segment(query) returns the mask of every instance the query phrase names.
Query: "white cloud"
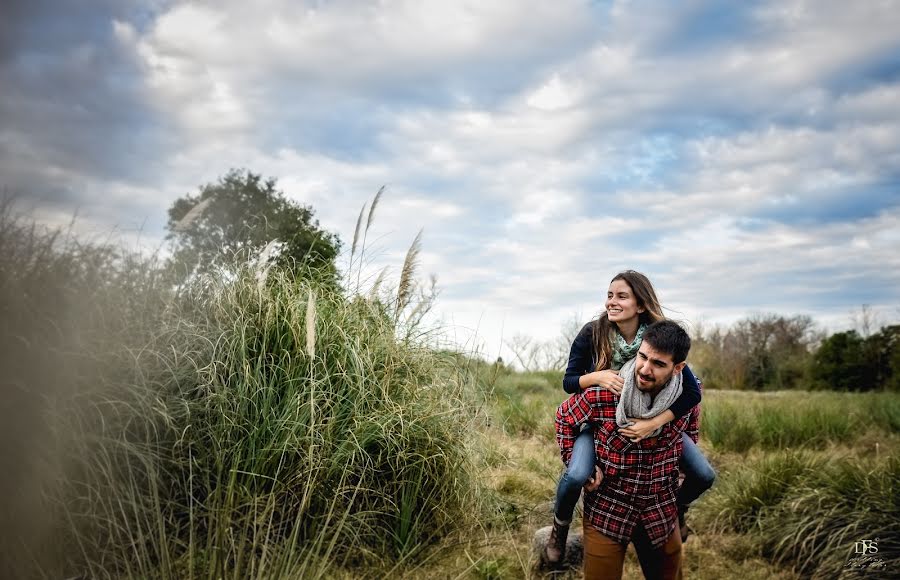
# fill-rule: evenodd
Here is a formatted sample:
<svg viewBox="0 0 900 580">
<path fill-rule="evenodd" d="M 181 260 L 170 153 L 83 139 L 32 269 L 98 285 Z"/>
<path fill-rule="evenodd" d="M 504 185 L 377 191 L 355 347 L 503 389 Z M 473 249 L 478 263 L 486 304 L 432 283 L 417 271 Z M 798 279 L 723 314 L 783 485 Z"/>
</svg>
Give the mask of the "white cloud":
<svg viewBox="0 0 900 580">
<path fill-rule="evenodd" d="M 898 209 L 882 190 L 895 188 L 900 158 L 900 123 L 896 118 L 900 84 L 867 75 L 897 51 L 898 3 L 769 2 L 754 10 L 734 35 L 716 35 L 700 50 L 676 44 L 703 5 L 616 3 L 607 11 L 588 2 L 420 2 L 400 0 L 375 3 L 258 1 L 196 2 L 170 5 L 145 25 L 110 19 L 115 46 L 141 65 L 140 99 L 152 104 L 165 140 L 154 180 L 90 176 L 64 156 L 52 156 L 27 127 L 0 130 L 7 174 L 43 182 L 64 191 L 91 191 L 97 207 L 82 208 L 92 224 L 116 224 L 159 216 L 174 199 L 238 166 L 273 176 L 292 198 L 313 206 L 323 226 L 350 242 L 359 210 L 383 184 L 389 185 L 368 240 L 367 272 L 398 266 L 417 231 L 424 227 L 422 273 L 437 272 L 443 289 L 440 308 L 447 318 L 490 335 L 492 343 L 521 332 L 549 338 L 573 311 L 595 315 L 608 279 L 620 268 L 646 268 L 668 304 L 687 312 L 726 317 L 753 307 L 829 313 L 843 290 L 865 278 L 883 288 L 897 288 Z M 815 214 L 844 195 L 857 195 L 860 211 L 823 220 Z M 101 50 L 73 51 L 73 68 L 97 59 Z M 66 213 L 48 201 L 45 219 L 58 222 Z M 897 300 L 897 289 L 879 293 L 881 301 Z"/>
<path fill-rule="evenodd" d="M 581 89 L 578 85 L 567 83 L 561 80 L 558 74 L 554 74 L 550 79 L 543 84 L 526 98 L 526 101 L 529 106 L 545 111 L 554 111 L 572 106 L 578 99 L 580 95 Z"/>
</svg>

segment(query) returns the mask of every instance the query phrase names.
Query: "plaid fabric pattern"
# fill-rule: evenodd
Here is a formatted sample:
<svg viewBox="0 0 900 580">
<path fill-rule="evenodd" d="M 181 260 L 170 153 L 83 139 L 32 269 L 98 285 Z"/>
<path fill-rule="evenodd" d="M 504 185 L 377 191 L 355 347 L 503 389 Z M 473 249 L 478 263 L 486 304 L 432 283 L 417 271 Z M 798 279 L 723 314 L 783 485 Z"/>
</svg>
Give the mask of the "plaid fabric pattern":
<svg viewBox="0 0 900 580">
<path fill-rule="evenodd" d="M 692 439 L 694 443 L 698 443 L 699 437 L 701 406 L 702 403 L 699 403 L 690 410 L 688 423 L 685 429 L 685 433 Z M 703 384 L 699 377 L 695 377 L 702 395 L 703 389 Z"/>
<path fill-rule="evenodd" d="M 570 397 L 557 410 L 556 422 L 557 442 L 560 448 L 563 461 L 568 464 L 576 438 L 585 422 L 593 425 L 597 463 L 605 476 L 598 490 L 584 495 L 584 519 L 602 534 L 623 543 L 629 542 L 638 524 L 642 524 L 655 548 L 663 546 L 677 524 L 677 509 L 675 501 L 678 484 L 678 462 L 682 452 L 682 432 L 686 430 L 694 411 L 665 425 L 659 436 L 646 439 L 635 443 L 619 433 L 615 420 L 615 410 L 619 397 L 604 389 L 592 387 Z"/>
</svg>

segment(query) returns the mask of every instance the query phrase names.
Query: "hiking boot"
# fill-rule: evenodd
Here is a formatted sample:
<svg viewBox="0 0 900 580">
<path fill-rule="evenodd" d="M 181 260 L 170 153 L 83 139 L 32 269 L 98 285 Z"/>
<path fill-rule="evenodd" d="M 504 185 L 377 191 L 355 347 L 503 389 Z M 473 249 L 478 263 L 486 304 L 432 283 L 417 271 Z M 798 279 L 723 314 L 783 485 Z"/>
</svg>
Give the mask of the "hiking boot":
<svg viewBox="0 0 900 580">
<path fill-rule="evenodd" d="M 565 556 L 566 543 L 569 530 L 569 524 L 561 524 L 554 518 L 552 529 L 545 548 L 544 557 L 546 563 L 551 567 L 556 567 L 561 564 Z"/>
</svg>

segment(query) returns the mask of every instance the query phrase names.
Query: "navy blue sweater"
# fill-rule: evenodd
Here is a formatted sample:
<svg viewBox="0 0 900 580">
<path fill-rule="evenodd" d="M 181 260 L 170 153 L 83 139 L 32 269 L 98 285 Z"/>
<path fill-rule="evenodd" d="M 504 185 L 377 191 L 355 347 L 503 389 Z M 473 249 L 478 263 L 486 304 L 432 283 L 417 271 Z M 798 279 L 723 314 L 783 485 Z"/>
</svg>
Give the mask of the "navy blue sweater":
<svg viewBox="0 0 900 580">
<path fill-rule="evenodd" d="M 583 375 L 594 371 L 597 363 L 596 355 L 593 344 L 593 322 L 588 322 L 577 335 L 571 347 L 568 364 L 563 380 L 563 387 L 566 392 L 572 394 L 580 392 L 579 379 Z M 686 365 L 682 371 L 683 381 L 683 387 L 682 392 L 669 409 L 677 419 L 686 414 L 701 401 L 701 392 L 695 376 Z"/>
</svg>

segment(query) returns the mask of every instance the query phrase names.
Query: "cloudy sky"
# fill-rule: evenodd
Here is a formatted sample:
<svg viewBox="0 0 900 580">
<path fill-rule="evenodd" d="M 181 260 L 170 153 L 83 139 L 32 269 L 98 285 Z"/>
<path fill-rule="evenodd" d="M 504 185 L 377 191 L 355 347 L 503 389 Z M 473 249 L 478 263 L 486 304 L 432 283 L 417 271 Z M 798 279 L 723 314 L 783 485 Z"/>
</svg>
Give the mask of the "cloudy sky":
<svg viewBox="0 0 900 580">
<path fill-rule="evenodd" d="M 5 0 L 0 10 L 0 188 L 18 193 L 41 222 L 64 224 L 78 211 L 78 228 L 87 235 L 121 234 L 127 243 L 162 244 L 166 210 L 173 200 L 239 166 L 276 178 L 287 195 L 313 207 L 322 225 L 349 243 L 360 207 L 387 184 L 370 236 L 372 268 L 401 262 L 407 246 L 423 227 L 422 272 L 437 274 L 441 292 L 438 307 L 452 335 L 496 357 L 502 341 L 519 332 L 550 339 L 573 314 L 586 320 L 599 312 L 609 279 L 622 268 L 647 272 L 674 316 L 692 321 L 729 322 L 751 313 L 809 314 L 832 330 L 849 324 L 850 313 L 869 303 L 888 321 L 900 316 L 900 1 L 651 2 L 625 1 L 223 0 L 190 3 L 159 0 Z"/>
</svg>

